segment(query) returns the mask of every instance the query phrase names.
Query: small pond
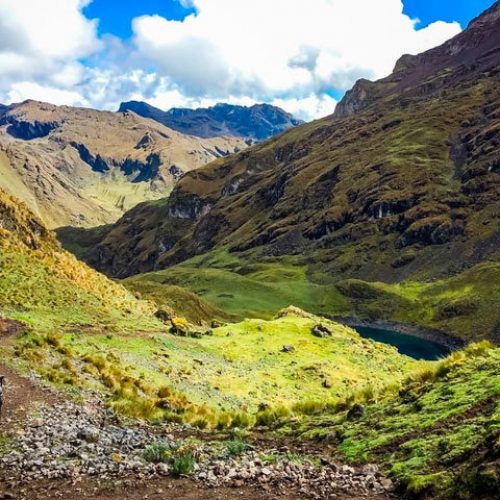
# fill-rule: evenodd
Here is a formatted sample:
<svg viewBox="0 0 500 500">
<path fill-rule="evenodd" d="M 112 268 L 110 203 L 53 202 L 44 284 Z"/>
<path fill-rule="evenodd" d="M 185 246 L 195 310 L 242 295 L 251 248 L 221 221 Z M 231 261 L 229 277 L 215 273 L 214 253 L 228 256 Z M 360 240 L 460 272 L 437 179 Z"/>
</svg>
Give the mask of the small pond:
<svg viewBox="0 0 500 500">
<path fill-rule="evenodd" d="M 450 349 L 447 347 L 435 342 L 407 334 L 398 331 L 381 328 L 376 328 L 365 326 L 355 326 L 354 328 L 362 337 L 371 339 L 375 341 L 391 345 L 397 348 L 400 353 L 420 360 L 436 360 L 446 356 L 450 353 Z"/>
</svg>

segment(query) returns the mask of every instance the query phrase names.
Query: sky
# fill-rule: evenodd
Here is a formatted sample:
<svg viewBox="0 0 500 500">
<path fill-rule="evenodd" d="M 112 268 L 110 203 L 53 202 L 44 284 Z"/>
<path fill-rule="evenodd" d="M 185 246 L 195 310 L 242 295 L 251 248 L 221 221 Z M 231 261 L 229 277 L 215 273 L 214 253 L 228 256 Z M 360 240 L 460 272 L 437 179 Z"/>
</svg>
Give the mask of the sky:
<svg viewBox="0 0 500 500">
<path fill-rule="evenodd" d="M 219 102 L 249 105 L 260 101 L 275 104 L 303 119 L 310 120 L 332 113 L 338 100 L 360 78 L 378 79 L 389 74 L 398 58 L 405 53 L 418 53 L 440 44 L 465 28 L 469 21 L 491 5 L 492 0 L 141 0 L 0 0 L 0 103 L 19 102 L 29 98 L 53 103 L 116 110 L 122 101 L 143 100 L 160 108 L 209 106 Z"/>
</svg>

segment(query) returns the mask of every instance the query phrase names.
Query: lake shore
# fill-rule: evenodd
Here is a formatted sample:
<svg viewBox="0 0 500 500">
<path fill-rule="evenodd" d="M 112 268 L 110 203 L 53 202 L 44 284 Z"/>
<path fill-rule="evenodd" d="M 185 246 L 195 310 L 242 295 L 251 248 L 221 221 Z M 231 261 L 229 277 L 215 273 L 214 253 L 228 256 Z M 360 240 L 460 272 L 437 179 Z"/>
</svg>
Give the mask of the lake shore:
<svg viewBox="0 0 500 500">
<path fill-rule="evenodd" d="M 344 324 L 351 327 L 366 327 L 383 330 L 389 330 L 433 342 L 453 351 L 463 348 L 467 343 L 461 339 L 443 331 L 395 321 L 385 320 L 368 320 L 356 317 L 348 317 L 333 315 L 328 315 L 328 319 Z"/>
</svg>

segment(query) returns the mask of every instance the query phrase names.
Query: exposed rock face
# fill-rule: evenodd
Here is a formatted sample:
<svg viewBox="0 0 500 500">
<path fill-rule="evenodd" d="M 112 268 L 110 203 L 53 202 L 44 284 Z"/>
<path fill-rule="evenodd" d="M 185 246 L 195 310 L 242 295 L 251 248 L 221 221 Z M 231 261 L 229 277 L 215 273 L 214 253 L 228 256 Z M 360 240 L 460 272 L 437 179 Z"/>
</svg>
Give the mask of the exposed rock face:
<svg viewBox="0 0 500 500">
<path fill-rule="evenodd" d="M 247 148 L 244 140 L 237 138 L 225 138 L 199 139 L 171 130 L 156 122 L 142 118 L 132 113 L 113 113 L 27 101 L 23 103 L 0 107 L 0 186 L 23 200 L 51 227 L 63 225 L 89 226 L 116 221 L 124 211 L 145 200 L 157 199 L 168 194 L 184 172 L 200 167 L 213 160 Z"/>
<path fill-rule="evenodd" d="M 186 173 L 179 181 L 168 203 L 169 207 L 143 207 L 108 229 L 102 243 L 89 251 L 88 260 L 104 272 L 113 273 L 97 256 L 104 247 L 109 255 L 120 255 L 119 276 L 165 267 L 223 245 L 232 252 L 251 251 L 268 256 L 301 254 L 312 260 L 321 251 L 321 266 L 333 275 L 368 280 L 397 280 L 418 273 L 420 278 L 438 269 L 445 275 L 495 256 L 500 243 L 498 216 L 500 212 L 499 144 L 500 29 L 497 2 L 486 14 L 472 23 L 470 28 L 442 46 L 417 56 L 403 56 L 392 76 L 378 82 L 359 81 L 340 107 L 337 116 L 311 123 L 226 159 L 221 159 L 202 169 Z M 162 251 L 151 247 L 150 241 L 169 241 Z M 133 231 L 134 240 L 121 241 L 127 231 Z M 167 217 L 154 227 L 160 213 Z"/>
<path fill-rule="evenodd" d="M 407 54 L 402 56 L 395 65 L 394 72 L 388 77 L 375 83 L 363 79 L 358 81 L 352 90 L 347 93 L 336 108 L 335 113 L 336 118 L 342 118 L 365 109 L 378 99 L 404 91 L 410 88 L 419 88 L 419 93 L 430 95 L 441 89 L 453 81 L 468 79 L 471 70 L 476 70 L 483 65 L 485 68 L 492 67 L 494 62 L 498 60 L 498 46 L 500 42 L 500 33 L 498 28 L 500 5 L 496 2 L 491 8 L 470 23 L 467 29 L 442 45 L 415 56 Z M 432 80 L 431 76 L 440 77 Z"/>
<path fill-rule="evenodd" d="M 296 119 L 290 114 L 277 107 L 265 104 L 255 105 L 251 107 L 237 106 L 226 104 L 219 104 L 210 108 L 191 109 L 173 108 L 167 111 L 163 111 L 144 102 L 131 101 L 122 103 L 119 108 L 120 112 L 132 111 L 141 116 L 152 119 L 170 128 L 180 132 L 204 138 L 223 136 L 232 136 L 241 137 L 252 140 L 263 140 L 303 123 Z M 218 151 L 223 155 L 222 151 Z"/>
<path fill-rule="evenodd" d="M 337 104 L 335 111 L 335 116 L 338 118 L 342 118 L 355 113 L 365 108 L 374 101 L 374 97 L 371 92 L 374 83 L 365 79 L 361 79 L 356 82 L 354 87 L 346 93 L 345 97 Z"/>
</svg>

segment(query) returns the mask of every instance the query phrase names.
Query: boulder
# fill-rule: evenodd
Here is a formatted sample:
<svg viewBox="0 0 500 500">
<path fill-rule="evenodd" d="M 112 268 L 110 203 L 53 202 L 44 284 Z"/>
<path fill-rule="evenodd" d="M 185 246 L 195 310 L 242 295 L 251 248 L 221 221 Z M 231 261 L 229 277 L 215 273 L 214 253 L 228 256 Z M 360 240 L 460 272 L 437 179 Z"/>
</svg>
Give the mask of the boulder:
<svg viewBox="0 0 500 500">
<path fill-rule="evenodd" d="M 155 313 L 155 317 L 162 321 L 166 322 L 171 320 L 172 319 L 172 315 L 167 311 L 163 309 L 158 309 Z"/>
<path fill-rule="evenodd" d="M 323 324 L 316 324 L 312 329 L 312 334 L 317 337 L 321 338 L 328 337 L 332 336 L 333 333 L 330 328 L 329 328 Z"/>
<path fill-rule="evenodd" d="M 87 427 L 82 429 L 78 432 L 77 437 L 82 440 L 86 441 L 90 443 L 94 443 L 98 442 L 100 437 L 100 433 L 98 429 L 94 427 Z"/>
<path fill-rule="evenodd" d="M 350 420 L 354 420 L 362 418 L 365 414 L 365 409 L 364 405 L 357 403 L 351 407 L 347 414 L 347 419 Z"/>
</svg>

